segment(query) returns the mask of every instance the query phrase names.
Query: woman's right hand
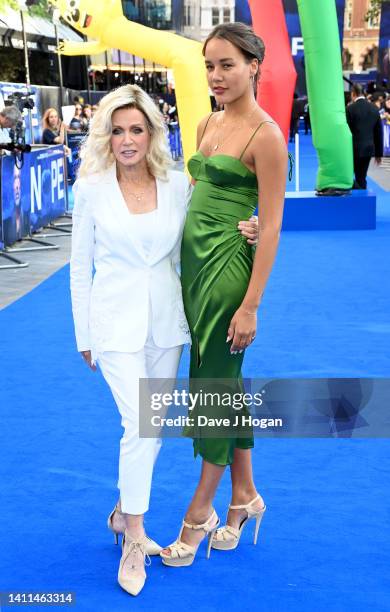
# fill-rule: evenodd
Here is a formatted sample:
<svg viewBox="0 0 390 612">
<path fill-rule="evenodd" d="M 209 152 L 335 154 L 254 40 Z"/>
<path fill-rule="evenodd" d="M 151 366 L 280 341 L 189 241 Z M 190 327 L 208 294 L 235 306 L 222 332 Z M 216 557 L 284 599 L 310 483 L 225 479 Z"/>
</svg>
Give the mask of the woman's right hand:
<svg viewBox="0 0 390 612">
<path fill-rule="evenodd" d="M 80 353 L 82 357 L 86 363 L 92 371 L 96 371 L 96 365 L 93 363 L 92 362 L 91 351 L 81 351 Z"/>
</svg>

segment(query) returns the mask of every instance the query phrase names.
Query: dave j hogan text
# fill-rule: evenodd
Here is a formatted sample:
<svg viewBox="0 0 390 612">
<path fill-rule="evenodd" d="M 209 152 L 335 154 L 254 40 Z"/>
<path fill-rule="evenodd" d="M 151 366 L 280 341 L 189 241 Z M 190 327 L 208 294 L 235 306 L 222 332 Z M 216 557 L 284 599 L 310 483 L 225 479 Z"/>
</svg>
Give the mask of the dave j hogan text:
<svg viewBox="0 0 390 612">
<path fill-rule="evenodd" d="M 153 415 L 151 419 L 152 426 L 157 427 L 182 427 L 186 426 L 211 427 L 237 427 L 250 426 L 259 428 L 276 427 L 283 427 L 283 419 L 279 418 L 274 419 L 270 418 L 265 418 L 253 417 L 250 415 L 241 415 L 237 414 L 232 418 L 210 418 L 204 415 L 198 415 L 197 417 L 183 416 L 178 416 L 173 418 L 165 417 L 158 415 Z"/>
</svg>

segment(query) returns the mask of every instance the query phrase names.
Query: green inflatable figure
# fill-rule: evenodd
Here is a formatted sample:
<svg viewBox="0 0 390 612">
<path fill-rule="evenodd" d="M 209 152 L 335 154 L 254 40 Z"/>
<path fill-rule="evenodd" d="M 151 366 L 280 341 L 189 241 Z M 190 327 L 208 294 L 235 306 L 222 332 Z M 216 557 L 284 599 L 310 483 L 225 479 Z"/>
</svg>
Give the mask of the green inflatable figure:
<svg viewBox="0 0 390 612">
<path fill-rule="evenodd" d="M 342 193 L 351 189 L 353 182 L 353 159 L 352 136 L 346 121 L 338 25 L 335 0 L 297 0 L 302 32 L 304 40 L 305 66 L 313 140 L 319 159 L 316 187 L 318 192 L 323 194 L 337 192 Z"/>
</svg>

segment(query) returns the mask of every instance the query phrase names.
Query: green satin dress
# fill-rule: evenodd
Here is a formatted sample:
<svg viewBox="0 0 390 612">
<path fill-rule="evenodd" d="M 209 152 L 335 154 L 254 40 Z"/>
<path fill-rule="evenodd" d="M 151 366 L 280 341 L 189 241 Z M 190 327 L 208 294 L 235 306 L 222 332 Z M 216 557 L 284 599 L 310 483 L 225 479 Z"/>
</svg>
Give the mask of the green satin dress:
<svg viewBox="0 0 390 612">
<path fill-rule="evenodd" d="M 258 187 L 256 175 L 245 166 L 241 159 L 222 154 L 206 157 L 199 151 L 189 160 L 188 168 L 191 175 L 196 181 L 189 206 L 183 236 L 181 251 L 181 276 L 184 306 L 191 333 L 190 389 L 194 391 L 216 389 L 217 379 L 229 379 L 230 393 L 243 391 L 241 373 L 244 354 L 230 355 L 231 342 L 226 342 L 228 328 L 234 314 L 243 301 L 251 277 L 254 249 L 240 233 L 237 226 L 239 221 L 249 219 L 253 214 L 258 202 Z M 197 426 L 199 415 L 234 418 L 235 412 L 231 406 L 206 406 L 197 404 L 190 415 L 194 422 L 184 428 L 183 435 L 193 438 L 194 452 L 210 463 L 221 465 L 232 464 L 235 448 L 247 449 L 254 447 L 253 432 L 250 426 L 217 428 L 213 437 L 212 429 Z M 197 387 L 197 379 L 211 379 L 210 386 L 202 384 Z"/>
</svg>

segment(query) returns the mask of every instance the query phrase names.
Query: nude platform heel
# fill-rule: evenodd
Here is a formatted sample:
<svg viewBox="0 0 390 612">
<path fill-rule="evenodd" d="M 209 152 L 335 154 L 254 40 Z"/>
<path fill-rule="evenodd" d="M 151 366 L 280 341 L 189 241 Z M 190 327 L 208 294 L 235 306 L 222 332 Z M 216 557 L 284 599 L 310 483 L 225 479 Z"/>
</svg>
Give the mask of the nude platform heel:
<svg viewBox="0 0 390 612">
<path fill-rule="evenodd" d="M 266 506 L 257 511 L 252 508 L 253 503 L 260 499 L 260 495 L 257 495 L 252 501 L 247 504 L 239 505 L 229 505 L 229 509 L 243 509 L 247 511 L 248 516 L 242 520 L 239 529 L 226 525 L 218 529 L 214 534 L 211 545 L 213 549 L 222 550 L 233 550 L 238 546 L 243 529 L 250 519 L 256 519 L 254 535 L 254 545 L 256 545 L 260 524 L 266 510 Z"/>
<path fill-rule="evenodd" d="M 214 509 L 209 518 L 205 523 L 196 525 L 190 524 L 183 520 L 182 526 L 178 538 L 174 543 L 167 547 L 171 550 L 170 556 L 163 552 L 159 552 L 162 558 L 162 562 L 166 565 L 175 567 L 186 566 L 190 566 L 194 560 L 201 541 L 197 546 L 192 546 L 180 541 L 180 540 L 184 527 L 195 530 L 204 530 L 205 534 L 208 534 L 207 559 L 210 557 L 211 544 L 213 535 L 216 531 L 220 523 L 220 521 Z"/>
</svg>

